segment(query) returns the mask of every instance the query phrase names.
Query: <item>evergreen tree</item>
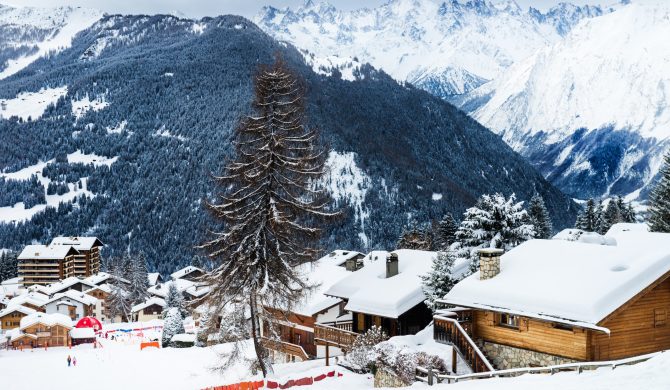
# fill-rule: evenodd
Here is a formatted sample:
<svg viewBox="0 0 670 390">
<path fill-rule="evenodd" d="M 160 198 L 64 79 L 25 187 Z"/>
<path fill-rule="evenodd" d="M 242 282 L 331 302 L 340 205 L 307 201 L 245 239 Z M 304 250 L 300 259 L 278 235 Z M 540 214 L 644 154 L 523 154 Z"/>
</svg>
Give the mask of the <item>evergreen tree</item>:
<svg viewBox="0 0 670 390">
<path fill-rule="evenodd" d="M 543 239 L 547 239 L 551 238 L 553 232 L 553 228 L 549 214 L 543 199 L 537 192 L 532 198 L 529 204 L 528 211 L 529 221 L 535 228 L 535 238 Z"/>
<path fill-rule="evenodd" d="M 199 255 L 194 255 L 191 260 L 191 265 L 198 268 L 205 270 L 207 268 L 205 259 L 203 259 L 203 257 Z"/>
<path fill-rule="evenodd" d="M 625 207 L 621 210 L 622 222 L 631 223 L 635 223 L 636 221 L 636 213 L 631 203 L 629 203 L 624 206 Z"/>
<path fill-rule="evenodd" d="M 605 234 L 611 227 L 611 226 L 617 223 L 622 222 L 620 204 L 618 200 L 622 198 L 611 198 L 605 210 L 603 216 L 603 223 L 602 230 Z"/>
<path fill-rule="evenodd" d="M 185 307 L 185 303 L 182 294 L 178 290 L 175 282 L 169 282 L 168 291 L 165 298 L 165 306 L 163 311 L 164 315 L 172 308 L 177 308 L 182 316 L 183 317 L 187 316 L 188 313 Z"/>
<path fill-rule="evenodd" d="M 114 258 L 108 258 L 107 263 L 108 271 L 111 277 L 108 282 L 111 288 L 111 292 L 107 299 L 107 304 L 111 318 L 114 318 L 119 315 L 123 321 L 128 321 L 130 318 L 130 312 L 132 307 L 132 303 L 130 293 L 124 289 L 124 285 L 122 281 L 128 273 L 127 271 L 128 267 L 128 257 L 118 257 Z"/>
<path fill-rule="evenodd" d="M 8 251 L 4 251 L 0 256 L 0 282 L 8 279 L 15 278 L 18 274 L 18 263 L 17 256 L 16 252 Z"/>
<path fill-rule="evenodd" d="M 452 275 L 452 269 L 455 259 L 454 255 L 448 251 L 440 251 L 434 259 L 429 274 L 422 277 L 423 281 L 423 289 L 427 298 L 426 301 L 427 306 L 435 311 L 435 300 L 443 298 L 451 289 L 457 281 Z"/>
<path fill-rule="evenodd" d="M 660 179 L 658 183 L 651 192 L 649 199 L 649 214 L 648 223 L 651 232 L 663 232 L 670 233 L 670 151 L 668 151 L 664 158 L 664 164 L 660 172 Z"/>
<path fill-rule="evenodd" d="M 479 268 L 479 259 L 477 251 L 480 248 L 499 248 L 508 250 L 527 240 L 532 239 L 535 233 L 533 226 L 525 222 L 529 219 L 527 212 L 523 207 L 523 202 L 517 202 L 514 193 L 507 199 L 502 194 L 484 195 L 480 197 L 475 206 L 467 209 L 457 232 L 456 236 L 459 243 L 456 255 L 459 258 L 465 258 L 470 260 L 472 272 Z"/>
<path fill-rule="evenodd" d="M 597 223 L 598 217 L 594 200 L 591 197 L 587 202 L 581 214 L 578 216 L 575 228 L 590 232 L 595 232 L 597 229 Z"/>
<path fill-rule="evenodd" d="M 179 334 L 184 333 L 183 319 L 180 313 L 178 308 L 174 307 L 167 311 L 164 317 L 164 322 L 162 336 L 162 346 L 165 347 L 172 346 L 171 340 L 173 336 Z"/>
<path fill-rule="evenodd" d="M 396 249 L 432 250 L 432 234 L 429 233 L 429 229 L 424 229 L 414 226 L 409 230 L 405 230 L 401 235 L 397 244 L 396 245 Z"/>
<path fill-rule="evenodd" d="M 607 225 L 604 218 L 604 210 L 602 200 L 599 200 L 595 213 L 596 213 L 595 231 L 600 234 L 603 235 L 607 232 Z"/>
<path fill-rule="evenodd" d="M 456 221 L 450 213 L 446 213 L 443 217 L 439 223 L 437 228 L 437 232 L 435 236 L 436 244 L 435 246 L 437 250 L 442 251 L 446 251 L 456 240 L 456 232 L 458 229 L 458 225 Z"/>
</svg>

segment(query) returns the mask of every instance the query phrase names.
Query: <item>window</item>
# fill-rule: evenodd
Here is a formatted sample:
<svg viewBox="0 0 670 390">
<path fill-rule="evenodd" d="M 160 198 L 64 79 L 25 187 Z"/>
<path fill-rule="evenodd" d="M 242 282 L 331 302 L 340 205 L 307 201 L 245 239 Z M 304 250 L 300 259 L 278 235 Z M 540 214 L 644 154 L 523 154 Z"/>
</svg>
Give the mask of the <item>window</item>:
<svg viewBox="0 0 670 390">
<path fill-rule="evenodd" d="M 654 312 L 654 327 L 660 327 L 665 326 L 667 319 L 667 313 L 665 309 L 655 309 Z"/>
<path fill-rule="evenodd" d="M 499 319 L 498 324 L 502 326 L 507 327 L 518 329 L 519 325 L 519 318 L 516 316 L 508 314 L 503 313 L 499 315 Z"/>
</svg>

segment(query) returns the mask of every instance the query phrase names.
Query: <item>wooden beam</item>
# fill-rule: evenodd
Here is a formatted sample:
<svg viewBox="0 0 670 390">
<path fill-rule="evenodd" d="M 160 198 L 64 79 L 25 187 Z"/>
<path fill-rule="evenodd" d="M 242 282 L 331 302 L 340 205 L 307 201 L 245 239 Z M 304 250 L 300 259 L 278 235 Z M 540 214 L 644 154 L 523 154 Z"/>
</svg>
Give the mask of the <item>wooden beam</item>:
<svg viewBox="0 0 670 390">
<path fill-rule="evenodd" d="M 326 354 L 326 366 L 329 366 L 329 344 L 327 343 L 325 344 Z"/>
</svg>

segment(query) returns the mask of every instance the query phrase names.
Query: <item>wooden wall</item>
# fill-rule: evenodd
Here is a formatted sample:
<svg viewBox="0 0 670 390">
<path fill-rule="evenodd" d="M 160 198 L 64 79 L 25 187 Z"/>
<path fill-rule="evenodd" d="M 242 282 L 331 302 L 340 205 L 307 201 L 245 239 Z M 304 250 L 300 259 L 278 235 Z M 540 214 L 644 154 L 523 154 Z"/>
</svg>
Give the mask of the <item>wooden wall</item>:
<svg viewBox="0 0 670 390">
<path fill-rule="evenodd" d="M 591 344 L 591 356 L 596 360 L 618 359 L 663 350 L 670 349 L 670 279 L 666 279 L 649 290 L 638 295 L 633 300 L 616 311 L 602 322 L 598 324 L 611 330 L 611 335 L 594 333 Z"/>
<path fill-rule="evenodd" d="M 552 323 L 521 317 L 519 323 L 519 329 L 514 329 L 498 325 L 495 312 L 475 310 L 473 314 L 473 334 L 475 339 L 483 339 L 490 342 L 549 354 L 577 360 L 587 360 L 588 331 L 580 328 L 574 328 L 570 330 L 555 328 Z"/>
<path fill-rule="evenodd" d="M 17 311 L 15 311 L 0 318 L 0 329 L 4 330 L 18 328 L 20 325 L 20 320 L 27 315 Z"/>
</svg>

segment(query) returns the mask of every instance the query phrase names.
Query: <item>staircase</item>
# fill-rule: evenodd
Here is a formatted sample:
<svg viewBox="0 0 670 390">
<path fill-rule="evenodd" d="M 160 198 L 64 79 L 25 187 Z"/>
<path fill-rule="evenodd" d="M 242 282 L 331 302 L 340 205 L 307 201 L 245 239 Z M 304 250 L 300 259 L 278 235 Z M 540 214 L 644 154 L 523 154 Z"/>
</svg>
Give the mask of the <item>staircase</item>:
<svg viewBox="0 0 670 390">
<path fill-rule="evenodd" d="M 493 367 L 484 354 L 474 342 L 456 319 L 440 316 L 434 316 L 434 338 L 436 341 L 452 345 L 459 353 L 472 369 L 473 373 L 477 373 L 495 371 Z"/>
</svg>

